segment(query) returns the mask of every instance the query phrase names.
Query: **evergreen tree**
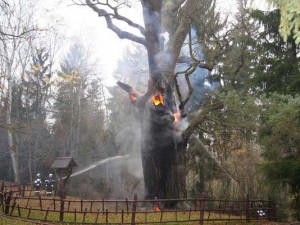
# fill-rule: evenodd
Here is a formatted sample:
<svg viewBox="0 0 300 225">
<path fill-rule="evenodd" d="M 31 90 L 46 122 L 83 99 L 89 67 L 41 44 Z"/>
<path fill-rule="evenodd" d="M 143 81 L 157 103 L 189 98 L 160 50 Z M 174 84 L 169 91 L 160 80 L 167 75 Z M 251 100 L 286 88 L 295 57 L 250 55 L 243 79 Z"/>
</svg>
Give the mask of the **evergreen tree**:
<svg viewBox="0 0 300 225">
<path fill-rule="evenodd" d="M 280 13 L 278 9 L 270 12 L 266 12 L 255 10 L 251 14 L 254 19 L 263 29 L 255 39 L 257 43 L 253 46 L 256 49 L 254 63 L 252 71 L 253 72 L 251 85 L 254 92 L 267 93 L 276 92 L 282 94 L 287 94 L 294 95 L 300 92 L 300 72 L 299 68 L 300 64 L 300 59 L 298 55 L 300 52 L 300 45 L 295 43 L 290 35 L 285 43 L 278 30 L 280 19 Z"/>
<path fill-rule="evenodd" d="M 294 216 L 299 222 L 300 218 L 300 152 L 299 148 L 300 142 L 300 98 L 299 94 L 294 97 L 287 95 L 272 94 L 267 98 L 263 98 L 262 104 L 263 110 L 261 128 L 259 133 L 260 143 L 264 150 L 263 156 L 266 161 L 262 167 L 268 182 L 270 186 L 271 192 L 278 199 L 278 203 L 280 207 L 280 211 L 286 214 L 284 219 L 288 219 L 289 212 L 288 208 L 282 208 L 286 202 L 291 204 L 291 205 L 294 210 Z M 280 197 L 286 187 L 292 197 L 292 201 L 288 201 L 289 198 Z"/>
</svg>

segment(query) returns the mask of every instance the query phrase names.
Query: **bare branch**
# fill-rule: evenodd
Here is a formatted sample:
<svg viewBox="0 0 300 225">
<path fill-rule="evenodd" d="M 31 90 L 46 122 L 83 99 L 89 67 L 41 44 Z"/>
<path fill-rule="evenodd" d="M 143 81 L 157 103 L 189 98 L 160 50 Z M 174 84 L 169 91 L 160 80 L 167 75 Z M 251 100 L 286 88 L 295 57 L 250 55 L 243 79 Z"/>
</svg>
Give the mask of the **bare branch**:
<svg viewBox="0 0 300 225">
<path fill-rule="evenodd" d="M 212 70 L 214 65 L 210 65 L 202 62 L 195 57 L 193 52 L 192 45 L 191 30 L 190 28 L 189 35 L 189 50 L 190 58 L 184 57 L 179 58 L 179 60 L 183 60 L 180 62 L 186 63 L 191 65 L 186 69 L 186 70 L 175 73 L 175 80 L 174 82 L 179 102 L 179 108 L 181 112 L 182 115 L 184 115 L 184 107 L 187 103 L 191 97 L 194 89 L 190 81 L 189 77 L 197 68 L 198 67 L 207 69 L 210 71 Z M 178 83 L 177 78 L 179 74 L 183 74 L 185 75 L 185 79 L 188 86 L 188 93 L 185 98 L 186 99 L 182 100 L 182 97 Z"/>
<path fill-rule="evenodd" d="M 189 91 L 188 94 L 184 100 L 180 103 L 180 107 L 183 108 L 186 104 L 190 98 L 194 90 L 194 88 L 193 88 L 189 78 L 189 74 L 190 76 L 196 69 L 196 65 L 193 65 L 190 70 L 188 70 L 185 74 L 185 79 L 187 83 Z"/>
<path fill-rule="evenodd" d="M 98 7 L 96 6 L 100 4 L 97 4 L 92 2 L 92 0 L 86 0 L 86 5 L 90 7 L 92 9 L 97 13 L 99 17 L 104 17 L 106 21 L 107 25 L 107 27 L 117 34 L 119 38 L 123 39 L 127 39 L 132 41 L 143 45 L 146 46 L 146 41 L 144 37 L 140 37 L 138 36 L 123 30 L 116 26 L 113 22 L 111 16 L 117 19 L 125 22 L 129 25 L 135 28 L 139 29 L 139 30 L 142 34 L 144 33 L 144 29 L 139 25 L 134 23 L 130 20 L 118 14 L 111 14 L 109 13 L 105 10 Z M 113 11 L 116 12 L 116 9 Z"/>
<path fill-rule="evenodd" d="M 145 35 L 145 31 L 144 27 L 140 26 L 140 25 L 133 22 L 127 18 L 123 16 L 122 16 L 117 13 L 114 18 L 115 18 L 122 21 L 126 22 L 129 26 L 136 28 L 140 31 L 141 34 Z"/>
<path fill-rule="evenodd" d="M 189 78 L 190 75 L 196 70 L 197 66 L 196 64 L 191 64 L 189 68 L 183 71 L 179 72 L 178 72 L 174 75 L 176 76 L 175 81 L 175 85 L 178 97 L 179 102 L 179 106 L 180 110 L 183 111 L 184 107 L 190 98 L 193 92 L 194 88 L 193 88 Z M 177 76 L 180 74 L 184 74 L 185 75 L 185 79 L 187 83 L 189 91 L 187 95 L 183 101 L 182 98 L 182 97 L 177 80 Z M 184 114 L 184 112 L 181 112 L 182 114 L 183 116 Z"/>
<path fill-rule="evenodd" d="M 197 60 L 197 65 L 199 68 L 206 69 L 209 71 L 212 71 L 215 65 L 214 63 L 210 63 L 202 62 Z M 178 57 L 177 63 L 182 63 L 191 64 L 193 63 L 191 59 L 187 57 L 183 56 L 179 56 L 181 57 Z"/>
<path fill-rule="evenodd" d="M 0 7 L 4 10 L 4 7 L 6 7 L 10 5 L 5 0 L 1 0 L 1 1 L 4 5 L 0 4 Z M 4 5 L 6 5 L 4 6 Z"/>
<path fill-rule="evenodd" d="M 7 33 L 3 31 L 0 29 L 0 35 L 5 36 L 7 38 L 25 38 L 24 36 L 29 33 L 35 31 L 39 30 L 34 28 L 26 31 L 24 31 L 18 34 L 13 34 Z"/>
</svg>

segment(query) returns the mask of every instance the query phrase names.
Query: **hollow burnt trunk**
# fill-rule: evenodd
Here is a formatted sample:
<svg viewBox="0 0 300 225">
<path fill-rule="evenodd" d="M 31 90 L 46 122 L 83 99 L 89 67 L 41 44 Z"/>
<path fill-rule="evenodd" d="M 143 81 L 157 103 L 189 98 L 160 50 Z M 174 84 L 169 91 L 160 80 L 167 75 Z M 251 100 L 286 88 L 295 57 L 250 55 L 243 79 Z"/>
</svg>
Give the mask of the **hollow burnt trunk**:
<svg viewBox="0 0 300 225">
<path fill-rule="evenodd" d="M 145 190 L 145 199 L 164 198 L 174 198 L 178 197 L 178 189 L 176 181 L 177 179 L 177 155 L 175 149 L 176 144 L 173 136 L 172 127 L 172 122 L 171 117 L 164 106 L 160 104 L 161 105 L 149 107 L 147 113 L 145 113 L 146 118 L 142 121 L 142 140 L 141 144 L 142 160 L 144 174 Z"/>
<path fill-rule="evenodd" d="M 184 151 L 183 150 L 185 145 L 180 141 L 176 135 L 174 124 L 173 112 L 169 109 L 167 104 L 154 105 L 152 101 L 149 101 L 144 109 L 143 118 L 141 124 L 142 124 L 141 147 L 143 171 L 144 175 L 145 193 L 145 199 L 155 199 L 156 197 L 162 199 L 171 199 L 180 198 L 185 190 L 185 178 L 183 168 L 184 163 L 182 160 Z M 175 206 L 176 202 L 170 202 L 163 206 L 169 208 Z"/>
</svg>

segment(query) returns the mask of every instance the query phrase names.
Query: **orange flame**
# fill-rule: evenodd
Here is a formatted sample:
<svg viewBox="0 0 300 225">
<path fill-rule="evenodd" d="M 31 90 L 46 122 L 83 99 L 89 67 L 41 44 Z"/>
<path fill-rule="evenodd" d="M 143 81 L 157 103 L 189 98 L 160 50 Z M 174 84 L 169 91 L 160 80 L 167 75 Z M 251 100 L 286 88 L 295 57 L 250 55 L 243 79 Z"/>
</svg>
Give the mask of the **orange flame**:
<svg viewBox="0 0 300 225">
<path fill-rule="evenodd" d="M 163 96 L 159 91 L 158 95 L 154 96 L 152 96 L 152 99 L 151 97 L 153 103 L 155 104 L 153 105 L 159 105 L 160 104 L 164 105 L 164 101 Z"/>
<path fill-rule="evenodd" d="M 157 212 L 160 211 L 159 207 L 155 204 L 153 207 L 153 211 Z"/>
<path fill-rule="evenodd" d="M 139 96 L 143 96 L 144 95 L 135 90 L 132 90 L 132 91 L 129 95 L 131 101 L 134 102 L 136 101 Z"/>
<path fill-rule="evenodd" d="M 129 96 L 131 101 L 134 102 L 138 99 L 137 98 L 135 95 L 131 94 Z"/>
</svg>

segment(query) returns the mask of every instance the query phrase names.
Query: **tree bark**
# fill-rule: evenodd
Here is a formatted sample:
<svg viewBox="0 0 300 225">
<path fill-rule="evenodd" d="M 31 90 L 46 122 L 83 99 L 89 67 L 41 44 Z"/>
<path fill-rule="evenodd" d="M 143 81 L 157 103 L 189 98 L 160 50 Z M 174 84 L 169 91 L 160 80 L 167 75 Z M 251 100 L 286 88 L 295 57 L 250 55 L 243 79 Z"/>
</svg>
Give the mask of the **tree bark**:
<svg viewBox="0 0 300 225">
<path fill-rule="evenodd" d="M 178 167 L 176 142 L 173 135 L 172 126 L 173 121 L 164 105 L 159 105 L 157 106 L 150 106 L 145 109 L 149 112 L 145 112 L 142 124 L 142 139 L 141 143 L 142 161 L 144 175 L 145 189 L 145 199 L 164 198 L 179 198 L 178 173 Z"/>
<path fill-rule="evenodd" d="M 11 116 L 12 106 L 12 83 L 10 75 L 10 67 L 8 67 L 9 71 L 7 72 L 9 73 L 8 82 L 7 104 L 6 111 L 6 119 L 7 125 L 10 127 L 7 129 L 8 139 L 8 144 L 11 157 L 12 161 L 12 165 L 14 176 L 14 182 L 18 183 L 20 182 L 19 171 L 18 151 L 18 149 L 16 145 L 14 145 L 13 135 L 12 130 Z"/>
</svg>

